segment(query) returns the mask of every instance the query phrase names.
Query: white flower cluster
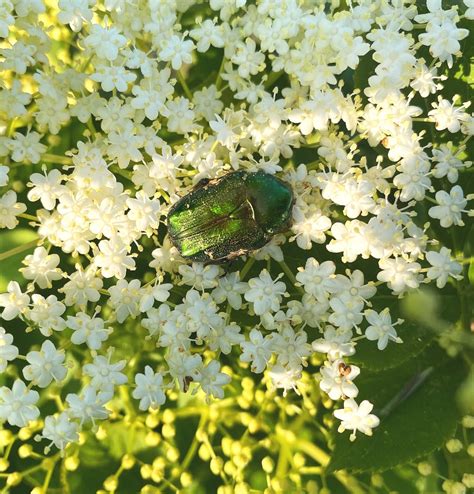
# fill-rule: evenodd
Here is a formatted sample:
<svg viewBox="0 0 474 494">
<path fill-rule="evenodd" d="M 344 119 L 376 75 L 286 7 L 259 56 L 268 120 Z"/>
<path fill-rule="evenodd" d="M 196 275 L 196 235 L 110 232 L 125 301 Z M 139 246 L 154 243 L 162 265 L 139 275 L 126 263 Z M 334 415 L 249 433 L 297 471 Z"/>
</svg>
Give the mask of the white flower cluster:
<svg viewBox="0 0 474 494">
<path fill-rule="evenodd" d="M 427 212 L 437 227 L 462 226 L 468 211 L 461 176 L 472 163 L 466 160 L 465 145 L 474 132 L 474 118 L 459 97 L 442 95 L 445 66 L 451 68 L 469 31 L 457 26 L 463 18 L 473 18 L 472 9 L 443 8 L 440 0 L 428 0 L 426 13 L 415 1 L 358 0 L 347 10 L 321 2 L 260 0 L 247 6 L 245 0 L 210 0 L 207 18 L 184 22 L 191 1 L 92 1 L 4 1 L 0 4 L 0 159 L 0 187 L 13 185 L 0 195 L 0 228 L 14 229 L 23 219 L 32 222 L 40 238 L 39 245 L 23 261 L 22 275 L 29 282 L 25 290 L 14 280 L 0 297 L 1 319 L 15 322 L 15 331 L 30 330 L 43 334 L 43 345 L 21 356 L 13 335 L 0 328 L 0 365 L 3 371 L 19 357 L 26 363 L 12 385 L 0 387 L 0 419 L 20 428 L 40 416 L 37 388 L 60 385 L 72 376 L 65 357 L 72 347 L 80 348 L 82 368 L 73 376 L 82 383 L 82 390 L 64 396 L 64 408 L 44 418 L 43 437 L 61 449 L 76 440 L 83 426 L 107 418 L 115 390 L 129 382 L 140 411 L 164 405 L 169 388 L 202 390 L 208 398 L 222 398 L 231 377 L 220 364 L 220 354 L 233 355 L 254 373 L 266 372 L 275 388 L 296 390 L 303 370 L 314 353 L 327 355 L 321 370 L 320 388 L 334 400 L 344 399 L 344 408 L 334 412 L 344 429 L 370 434 L 379 423 L 368 400 L 356 403 L 359 368 L 346 362 L 364 337 L 382 350 L 391 342 L 401 343 L 389 310 L 374 311 L 370 301 L 384 284 L 397 297 L 432 280 L 440 288 L 463 271 L 449 248 L 436 244 L 428 224 L 420 223 L 420 204 L 432 203 Z M 169 206 L 202 178 L 213 178 L 234 170 L 262 171 L 278 175 L 292 186 L 295 197 L 291 233 L 278 235 L 259 252 L 251 253 L 241 273 L 214 265 L 186 264 L 165 235 L 164 223 Z M 119 333 L 131 330 L 150 349 L 117 361 Z M 315 249 L 344 264 L 362 260 L 377 264 L 377 279 L 368 281 L 360 269 L 337 270 L 334 260 L 315 260 Z M 12 181 L 18 166 L 38 165 L 44 171 L 31 174 L 23 203 Z M 84 131 L 60 157 L 48 151 L 71 125 Z M 313 253 L 294 274 L 286 263 L 284 244 L 293 242 L 302 254 Z M 206 53 L 217 54 L 221 66 L 195 84 L 193 75 Z M 435 147 L 418 123 L 433 132 L 453 133 L 452 141 Z M 75 52 L 54 53 L 51 43 L 74 39 Z M 363 65 L 364 87 L 353 88 L 350 81 Z M 159 353 L 158 364 L 150 356 Z"/>
</svg>

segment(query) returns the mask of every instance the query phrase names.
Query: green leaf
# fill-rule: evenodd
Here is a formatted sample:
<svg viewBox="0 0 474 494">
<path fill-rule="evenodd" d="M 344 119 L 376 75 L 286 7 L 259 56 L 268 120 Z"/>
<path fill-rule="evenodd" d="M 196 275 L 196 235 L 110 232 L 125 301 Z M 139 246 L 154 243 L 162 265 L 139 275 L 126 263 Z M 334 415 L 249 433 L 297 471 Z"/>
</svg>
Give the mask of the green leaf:
<svg viewBox="0 0 474 494">
<path fill-rule="evenodd" d="M 145 428 L 140 428 L 136 426 L 124 427 L 122 423 L 115 423 L 107 427 L 107 438 L 101 442 L 108 448 L 108 456 L 116 460 L 120 460 L 124 454 L 135 454 L 148 448 L 145 442 L 146 432 Z"/>
<path fill-rule="evenodd" d="M 80 464 L 87 468 L 98 468 L 106 466 L 110 463 L 110 459 L 106 448 L 103 443 L 99 441 L 92 435 L 90 435 L 85 443 L 80 447 L 79 452 Z"/>
<path fill-rule="evenodd" d="M 337 434 L 335 441 L 335 447 L 328 469 L 331 472 L 342 469 L 356 472 L 385 470 L 417 459 L 439 448 L 455 432 L 459 413 L 455 405 L 456 384 L 461 383 L 465 372 L 461 362 L 454 359 L 448 361 L 443 351 L 437 348 L 430 348 L 421 355 L 397 367 L 381 372 L 363 372 L 357 383 L 360 389 L 359 400 L 366 399 L 374 403 L 374 410 L 377 414 L 415 378 L 431 367 L 432 371 L 413 393 L 399 402 L 386 417 L 382 418 L 372 437 L 365 436 L 359 432 L 354 442 L 349 442 L 349 433 Z"/>
<path fill-rule="evenodd" d="M 406 322 L 397 327 L 397 333 L 404 342 L 400 344 L 390 341 L 387 347 L 382 351 L 378 350 L 376 341 L 363 340 L 358 343 L 356 354 L 350 358 L 350 362 L 369 370 L 378 371 L 392 368 L 400 365 L 409 359 L 413 359 L 417 355 L 421 353 L 431 342 L 435 336 L 434 332 L 420 327 L 410 322 Z"/>
</svg>

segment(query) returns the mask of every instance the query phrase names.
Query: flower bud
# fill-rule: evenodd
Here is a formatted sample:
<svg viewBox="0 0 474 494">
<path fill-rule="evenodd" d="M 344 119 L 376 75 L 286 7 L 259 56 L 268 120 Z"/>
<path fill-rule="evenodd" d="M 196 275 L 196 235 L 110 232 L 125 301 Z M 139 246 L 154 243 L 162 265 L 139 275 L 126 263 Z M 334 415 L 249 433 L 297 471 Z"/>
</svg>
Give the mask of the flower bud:
<svg viewBox="0 0 474 494">
<path fill-rule="evenodd" d="M 80 461 L 78 456 L 71 456 L 66 458 L 64 463 L 65 465 L 66 470 L 70 471 L 74 471 L 79 467 Z"/>
<path fill-rule="evenodd" d="M 474 416 L 470 415 L 467 415 L 462 418 L 462 426 L 465 428 L 474 428 Z"/>
<path fill-rule="evenodd" d="M 135 459 L 132 455 L 128 454 L 127 454 L 122 457 L 121 465 L 124 470 L 128 470 L 132 468 L 135 464 Z"/>
<path fill-rule="evenodd" d="M 21 481 L 22 479 L 22 475 L 18 472 L 14 472 L 7 476 L 6 482 L 8 486 L 14 486 L 18 485 Z"/>
<path fill-rule="evenodd" d="M 19 457 L 23 459 L 29 457 L 31 454 L 33 450 L 32 446 L 29 444 L 24 444 L 19 448 L 18 453 Z"/>
<path fill-rule="evenodd" d="M 211 472 L 215 475 L 219 475 L 221 472 L 224 464 L 224 460 L 220 457 L 215 457 L 211 459 L 210 464 L 210 468 Z"/>
<path fill-rule="evenodd" d="M 104 482 L 103 485 L 105 490 L 109 492 L 113 492 L 113 491 L 117 490 L 118 484 L 118 480 L 116 476 L 112 475 L 113 476 L 109 476 Z"/>
<path fill-rule="evenodd" d="M 426 476 L 430 475 L 432 472 L 432 466 L 427 462 L 420 462 L 417 467 L 418 469 L 418 471 L 421 475 Z"/>
<path fill-rule="evenodd" d="M 274 468 L 274 463 L 271 457 L 267 456 L 263 458 L 261 463 L 262 465 L 262 469 L 263 469 L 265 473 L 270 474 L 273 472 Z"/>
<path fill-rule="evenodd" d="M 192 484 L 193 480 L 191 474 L 187 472 L 183 472 L 180 476 L 180 482 L 184 489 L 188 487 Z"/>
<path fill-rule="evenodd" d="M 447 450 L 451 453 L 457 453 L 463 449 L 463 447 L 462 442 L 458 439 L 454 438 L 447 441 L 446 446 Z"/>
</svg>

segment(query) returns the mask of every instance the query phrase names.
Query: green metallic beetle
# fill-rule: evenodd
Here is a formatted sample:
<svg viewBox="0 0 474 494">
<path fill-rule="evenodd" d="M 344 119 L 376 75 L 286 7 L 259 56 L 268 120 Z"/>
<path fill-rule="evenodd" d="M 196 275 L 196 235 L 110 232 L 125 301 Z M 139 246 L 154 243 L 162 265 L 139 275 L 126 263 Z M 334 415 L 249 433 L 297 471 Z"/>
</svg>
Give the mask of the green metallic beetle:
<svg viewBox="0 0 474 494">
<path fill-rule="evenodd" d="M 199 262 L 216 263 L 230 260 L 262 247 L 277 233 L 285 230 L 290 226 L 293 201 L 293 193 L 290 186 L 273 175 L 262 172 L 251 172 L 238 171 L 229 173 L 217 179 L 200 181 L 195 188 L 172 206 L 167 217 L 167 227 L 172 242 L 184 258 Z"/>
</svg>

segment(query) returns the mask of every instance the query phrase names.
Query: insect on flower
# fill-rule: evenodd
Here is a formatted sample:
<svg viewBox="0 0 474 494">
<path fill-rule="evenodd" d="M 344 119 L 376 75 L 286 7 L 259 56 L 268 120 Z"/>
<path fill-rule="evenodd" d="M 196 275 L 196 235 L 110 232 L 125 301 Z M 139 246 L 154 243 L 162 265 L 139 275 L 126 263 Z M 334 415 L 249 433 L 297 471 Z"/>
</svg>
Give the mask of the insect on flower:
<svg viewBox="0 0 474 494">
<path fill-rule="evenodd" d="M 171 240 L 184 258 L 199 262 L 216 263 L 230 260 L 262 247 L 277 233 L 285 230 L 289 227 L 293 202 L 293 193 L 290 186 L 273 175 L 262 172 L 251 172 L 238 171 L 229 173 L 217 179 L 200 181 L 194 189 L 171 207 L 167 220 L 168 230 Z"/>
</svg>

